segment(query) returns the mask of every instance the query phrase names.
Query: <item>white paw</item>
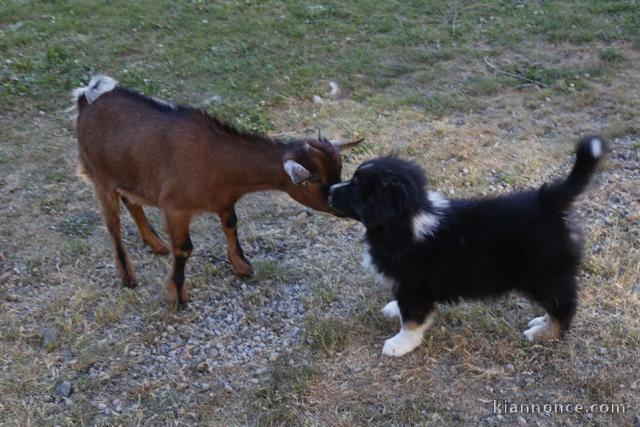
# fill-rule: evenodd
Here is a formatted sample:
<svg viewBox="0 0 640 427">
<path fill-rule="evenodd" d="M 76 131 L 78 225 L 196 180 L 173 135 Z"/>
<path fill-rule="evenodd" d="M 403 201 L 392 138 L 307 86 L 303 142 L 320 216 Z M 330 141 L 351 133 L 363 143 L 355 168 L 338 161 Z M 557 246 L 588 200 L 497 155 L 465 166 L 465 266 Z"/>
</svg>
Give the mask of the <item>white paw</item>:
<svg viewBox="0 0 640 427">
<path fill-rule="evenodd" d="M 538 336 L 540 336 L 544 329 L 546 329 L 546 324 L 544 323 L 540 323 L 542 324 L 537 324 L 524 331 L 523 334 L 526 338 L 527 340 L 531 342 L 535 342 L 536 341 Z"/>
<path fill-rule="evenodd" d="M 420 345 L 422 338 L 422 332 L 410 331 L 402 329 L 398 334 L 391 338 L 386 340 L 382 351 L 383 355 L 399 357 L 404 355 L 410 352 Z"/>
<path fill-rule="evenodd" d="M 537 324 L 529 328 L 522 333 L 530 342 L 540 342 L 552 340 L 561 338 L 562 332 L 561 326 L 559 322 L 555 320 L 549 320 Z"/>
<path fill-rule="evenodd" d="M 391 301 L 382 308 L 382 312 L 384 316 L 391 319 L 398 318 L 400 317 L 400 311 L 398 306 L 397 301 Z"/>
<path fill-rule="evenodd" d="M 548 322 L 549 318 L 548 314 L 543 316 L 537 317 L 533 319 L 528 323 L 528 327 L 532 328 L 531 327 L 543 324 Z"/>
</svg>

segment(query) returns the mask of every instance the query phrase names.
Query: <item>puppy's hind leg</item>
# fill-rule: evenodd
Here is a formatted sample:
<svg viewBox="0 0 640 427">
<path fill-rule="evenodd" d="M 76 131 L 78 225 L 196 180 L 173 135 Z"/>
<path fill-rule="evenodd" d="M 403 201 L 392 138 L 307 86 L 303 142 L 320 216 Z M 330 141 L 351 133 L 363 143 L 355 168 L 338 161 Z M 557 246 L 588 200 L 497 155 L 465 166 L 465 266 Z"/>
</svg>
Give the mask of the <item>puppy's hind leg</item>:
<svg viewBox="0 0 640 427">
<path fill-rule="evenodd" d="M 401 331 L 393 337 L 386 340 L 382 351 L 383 355 L 399 357 L 409 353 L 420 345 L 422 341 L 424 333 L 433 322 L 436 311 L 432 304 L 417 306 L 399 299 L 397 303 L 401 321 Z M 386 308 L 394 302 L 387 304 Z"/>
<path fill-rule="evenodd" d="M 522 333 L 530 342 L 539 342 L 562 338 L 564 334 L 569 328 L 576 311 L 577 305 L 577 296 L 575 279 L 572 274 L 571 276 L 559 281 L 555 283 L 553 287 L 549 287 L 533 296 L 535 300 L 541 304 L 548 312 L 545 316 L 538 317 L 529 322 L 528 329 Z"/>
<path fill-rule="evenodd" d="M 544 316 L 540 316 L 533 319 L 528 323 L 528 327 L 530 328 L 536 326 L 541 325 L 548 322 L 549 320 L 549 316 L 550 315 L 546 314 Z"/>
</svg>

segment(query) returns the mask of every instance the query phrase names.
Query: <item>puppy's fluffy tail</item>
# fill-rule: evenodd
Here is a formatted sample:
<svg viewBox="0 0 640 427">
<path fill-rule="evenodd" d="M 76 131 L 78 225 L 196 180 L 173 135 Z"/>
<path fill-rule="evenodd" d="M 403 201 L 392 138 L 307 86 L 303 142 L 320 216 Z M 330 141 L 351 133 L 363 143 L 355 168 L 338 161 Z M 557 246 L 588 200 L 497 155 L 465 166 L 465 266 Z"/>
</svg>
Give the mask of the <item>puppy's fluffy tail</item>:
<svg viewBox="0 0 640 427">
<path fill-rule="evenodd" d="M 606 153 L 607 148 L 607 144 L 605 140 L 598 136 L 589 136 L 581 139 L 577 145 L 575 165 L 566 180 L 556 182 L 541 188 L 540 195 L 543 204 L 560 210 L 564 210 L 570 207 L 574 199 L 585 190 L 600 161 Z"/>
</svg>

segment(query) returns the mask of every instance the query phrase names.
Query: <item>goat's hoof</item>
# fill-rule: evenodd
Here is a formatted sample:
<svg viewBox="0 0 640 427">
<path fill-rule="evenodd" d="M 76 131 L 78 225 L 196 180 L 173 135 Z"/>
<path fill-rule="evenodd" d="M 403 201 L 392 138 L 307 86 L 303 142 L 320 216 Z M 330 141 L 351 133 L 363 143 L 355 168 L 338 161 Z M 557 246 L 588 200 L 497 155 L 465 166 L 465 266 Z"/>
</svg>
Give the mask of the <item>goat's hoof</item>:
<svg viewBox="0 0 640 427">
<path fill-rule="evenodd" d="M 243 264 L 239 264 L 233 265 L 233 272 L 235 276 L 242 278 L 250 277 L 252 275 L 253 271 L 251 265 L 248 263 L 241 263 Z"/>
<path fill-rule="evenodd" d="M 126 277 L 128 278 L 124 278 L 122 282 L 124 287 L 129 288 L 136 288 L 138 284 L 135 278 L 136 277 Z"/>
<path fill-rule="evenodd" d="M 158 238 L 154 239 L 146 238 L 148 239 L 143 239 L 144 244 L 148 246 L 154 254 L 162 255 L 166 255 L 170 253 L 170 249 L 168 245 L 162 240 Z"/>
<path fill-rule="evenodd" d="M 156 246 L 152 246 L 151 249 L 154 254 L 161 255 L 167 255 L 171 252 L 170 251 L 169 247 L 165 244 L 161 245 L 163 246 L 158 245 Z"/>
<path fill-rule="evenodd" d="M 186 306 L 189 301 L 189 297 L 188 292 L 184 283 L 179 290 L 175 283 L 170 282 L 167 286 L 166 302 L 170 305 L 177 304 L 180 306 Z"/>
</svg>

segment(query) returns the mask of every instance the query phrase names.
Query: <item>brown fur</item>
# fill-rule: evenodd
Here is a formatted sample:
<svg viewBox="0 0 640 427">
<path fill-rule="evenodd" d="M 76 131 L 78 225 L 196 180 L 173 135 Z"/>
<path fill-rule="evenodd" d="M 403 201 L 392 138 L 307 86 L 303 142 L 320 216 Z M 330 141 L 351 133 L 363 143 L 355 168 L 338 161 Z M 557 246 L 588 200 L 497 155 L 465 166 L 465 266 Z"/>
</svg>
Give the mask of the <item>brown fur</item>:
<svg viewBox="0 0 640 427">
<path fill-rule="evenodd" d="M 164 212 L 174 260 L 168 283 L 167 301 L 187 303 L 188 295 L 184 281 L 184 266 L 191 253 L 189 225 L 193 216 L 203 212 L 213 212 L 219 215 L 228 244 L 228 256 L 236 276 L 249 276 L 252 268 L 244 255 L 237 237 L 235 203 L 246 193 L 264 190 L 286 191 L 293 199 L 316 210 L 328 211 L 327 199 L 329 187 L 341 180 L 341 160 L 338 148 L 323 138 L 285 143 L 260 135 L 241 132 L 200 111 L 185 107 L 168 107 L 127 89 L 117 87 L 103 94 L 90 104 L 83 94 L 78 97 L 77 133 L 81 170 L 93 182 L 114 246 L 116 264 L 126 286 L 135 286 L 135 276 L 120 237 L 120 199 L 124 201 L 136 224 L 143 240 L 156 253 L 165 254 L 170 249 L 157 235 L 146 219 L 141 205 L 160 207 Z M 295 160 L 312 174 L 302 185 L 295 185 L 283 168 L 283 161 Z"/>
</svg>

